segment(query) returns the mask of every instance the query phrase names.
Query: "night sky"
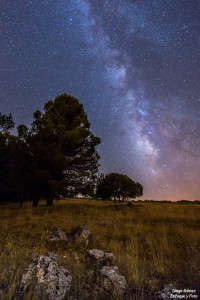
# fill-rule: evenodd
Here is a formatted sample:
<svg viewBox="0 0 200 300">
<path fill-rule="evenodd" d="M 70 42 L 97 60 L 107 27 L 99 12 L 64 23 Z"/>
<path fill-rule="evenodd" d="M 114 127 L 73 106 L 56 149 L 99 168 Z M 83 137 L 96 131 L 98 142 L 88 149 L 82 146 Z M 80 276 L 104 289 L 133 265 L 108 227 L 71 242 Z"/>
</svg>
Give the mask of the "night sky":
<svg viewBox="0 0 200 300">
<path fill-rule="evenodd" d="M 0 0 L 0 112 L 5 113 L 12 113 L 16 124 L 23 123 L 30 126 L 35 109 L 42 109 L 44 103 L 60 94 L 65 93 L 74 96 L 82 103 L 90 121 L 92 132 L 101 138 L 101 145 L 97 148 L 101 158 L 101 171 L 105 173 L 114 172 L 125 174 L 144 185 L 144 199 L 200 199 L 200 1 L 196 0 L 54 0 L 31 1 L 24 0 Z"/>
</svg>

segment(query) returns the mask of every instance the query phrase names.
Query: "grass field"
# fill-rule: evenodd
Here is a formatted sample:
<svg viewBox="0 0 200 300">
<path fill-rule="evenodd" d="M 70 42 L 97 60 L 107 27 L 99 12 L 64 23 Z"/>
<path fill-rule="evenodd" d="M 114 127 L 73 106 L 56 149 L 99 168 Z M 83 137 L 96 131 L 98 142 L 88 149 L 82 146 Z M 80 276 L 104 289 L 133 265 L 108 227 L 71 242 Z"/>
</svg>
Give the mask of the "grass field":
<svg viewBox="0 0 200 300">
<path fill-rule="evenodd" d="M 135 202 L 132 208 L 128 209 L 125 203 L 120 203 L 112 201 L 103 201 L 79 199 L 56 200 L 53 207 L 47 208 L 42 202 L 38 208 L 32 208 L 30 203 L 25 203 L 24 207 L 20 209 L 18 204 L 0 205 L 1 224 L 0 229 L 0 286 L 7 287 L 7 299 L 14 299 L 15 291 L 23 271 L 34 253 L 43 254 L 50 250 L 41 236 L 48 225 L 53 225 L 63 228 L 68 234 L 77 226 L 84 223 L 92 230 L 93 238 L 89 248 L 94 248 L 106 250 L 115 254 L 120 273 L 125 276 L 130 287 L 138 291 L 138 299 L 144 299 L 143 290 L 153 292 L 161 289 L 162 285 L 171 283 L 177 288 L 185 288 L 200 289 L 200 204 L 157 203 Z M 79 300 L 83 294 L 84 253 L 77 250 L 71 241 L 66 248 L 61 247 L 53 250 L 59 255 L 61 265 L 65 267 L 73 274 L 73 294 Z"/>
</svg>

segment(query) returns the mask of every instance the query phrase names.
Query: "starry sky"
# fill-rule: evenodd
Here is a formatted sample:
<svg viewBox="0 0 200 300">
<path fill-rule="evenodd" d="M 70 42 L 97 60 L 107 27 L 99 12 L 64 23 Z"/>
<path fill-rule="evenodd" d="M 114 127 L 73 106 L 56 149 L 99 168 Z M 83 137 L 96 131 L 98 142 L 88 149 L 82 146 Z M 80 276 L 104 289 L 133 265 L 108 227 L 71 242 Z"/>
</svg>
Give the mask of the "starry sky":
<svg viewBox="0 0 200 300">
<path fill-rule="evenodd" d="M 173 200 L 188 199 L 192 200 L 200 199 L 200 4 L 199 0 L 57 0 L 2 0 L 0 11 L 0 109 L 1 113 L 12 113 L 16 124 L 24 123 L 30 127 L 33 113 L 36 109 L 42 109 L 44 103 L 62 93 L 66 93 L 76 97 L 83 105 L 90 121 L 92 132 L 101 138 L 101 145 L 97 148 L 101 158 L 101 171 L 105 173 L 116 172 L 126 174 L 144 186 L 144 199 L 169 199 Z"/>
</svg>

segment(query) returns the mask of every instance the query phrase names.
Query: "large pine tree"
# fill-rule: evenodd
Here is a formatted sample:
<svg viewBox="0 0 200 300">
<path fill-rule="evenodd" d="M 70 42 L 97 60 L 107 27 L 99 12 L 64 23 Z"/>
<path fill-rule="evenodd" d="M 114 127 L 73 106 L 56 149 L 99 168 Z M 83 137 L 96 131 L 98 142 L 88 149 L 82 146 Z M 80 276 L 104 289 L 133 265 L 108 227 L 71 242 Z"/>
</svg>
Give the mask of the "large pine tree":
<svg viewBox="0 0 200 300">
<path fill-rule="evenodd" d="M 99 156 L 95 147 L 100 143 L 100 139 L 94 136 L 90 130 L 90 124 L 82 104 L 75 98 L 65 94 L 55 97 L 55 101 L 48 101 L 44 106 L 44 112 L 36 111 L 34 114 L 34 121 L 26 139 L 29 149 L 31 157 L 32 171 L 31 184 L 30 188 L 33 199 L 34 205 L 37 205 L 39 197 L 43 197 L 47 199 L 47 205 L 52 205 L 54 197 L 60 195 L 68 195 L 73 196 L 78 193 L 89 194 L 92 190 L 99 164 L 98 163 Z"/>
</svg>

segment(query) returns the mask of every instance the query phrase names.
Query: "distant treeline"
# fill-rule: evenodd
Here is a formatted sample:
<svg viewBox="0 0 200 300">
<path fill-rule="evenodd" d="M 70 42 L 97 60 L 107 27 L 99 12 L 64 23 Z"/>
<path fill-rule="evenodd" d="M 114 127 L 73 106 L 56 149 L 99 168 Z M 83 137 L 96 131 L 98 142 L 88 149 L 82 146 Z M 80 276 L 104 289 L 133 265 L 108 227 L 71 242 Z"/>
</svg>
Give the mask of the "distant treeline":
<svg viewBox="0 0 200 300">
<path fill-rule="evenodd" d="M 144 199 L 146 200 L 138 200 L 138 202 L 142 202 L 157 203 L 169 203 L 184 204 L 200 204 L 200 200 L 192 200 L 194 201 L 190 200 L 192 201 L 188 200 L 179 200 L 175 201 L 165 200 L 154 200 L 150 199 L 152 200 Z"/>
</svg>

